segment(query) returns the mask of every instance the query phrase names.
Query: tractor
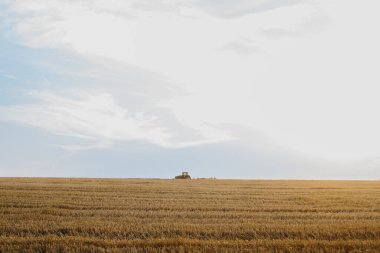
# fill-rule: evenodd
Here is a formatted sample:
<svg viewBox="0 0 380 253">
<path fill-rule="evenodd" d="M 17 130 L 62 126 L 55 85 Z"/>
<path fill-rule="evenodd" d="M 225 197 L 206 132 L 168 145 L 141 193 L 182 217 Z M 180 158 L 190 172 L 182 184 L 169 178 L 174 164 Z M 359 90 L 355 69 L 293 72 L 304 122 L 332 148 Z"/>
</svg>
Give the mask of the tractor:
<svg viewBox="0 0 380 253">
<path fill-rule="evenodd" d="M 191 176 L 187 173 L 189 172 L 182 172 L 182 175 L 179 175 L 174 178 L 176 179 L 191 179 Z"/>
</svg>

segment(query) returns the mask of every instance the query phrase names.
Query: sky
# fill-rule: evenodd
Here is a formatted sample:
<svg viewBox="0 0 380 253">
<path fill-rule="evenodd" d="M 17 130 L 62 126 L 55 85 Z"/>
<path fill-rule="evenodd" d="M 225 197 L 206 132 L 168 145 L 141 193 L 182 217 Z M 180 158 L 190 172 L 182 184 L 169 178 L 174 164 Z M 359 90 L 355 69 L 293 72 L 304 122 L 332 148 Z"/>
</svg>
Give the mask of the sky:
<svg viewBox="0 0 380 253">
<path fill-rule="evenodd" d="M 380 71 L 380 29 L 379 2 L 375 0 L 356 1 L 352 0 L 132 0 L 84 1 L 61 0 L 0 0 L 0 176 L 73 177 L 171 178 L 183 171 L 188 171 L 194 177 L 282 179 L 380 179 Z"/>
</svg>

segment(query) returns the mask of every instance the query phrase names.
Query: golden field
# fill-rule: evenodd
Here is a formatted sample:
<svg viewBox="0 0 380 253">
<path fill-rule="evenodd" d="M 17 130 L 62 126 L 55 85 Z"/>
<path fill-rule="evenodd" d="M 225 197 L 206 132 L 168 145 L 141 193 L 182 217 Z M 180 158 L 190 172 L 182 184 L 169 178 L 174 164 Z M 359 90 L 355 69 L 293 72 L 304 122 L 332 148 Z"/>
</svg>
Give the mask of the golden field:
<svg viewBox="0 0 380 253">
<path fill-rule="evenodd" d="M 275 181 L 253 180 L 205 180 L 85 179 L 0 178 L 0 252 L 257 252 L 380 252 L 380 181 Z"/>
</svg>

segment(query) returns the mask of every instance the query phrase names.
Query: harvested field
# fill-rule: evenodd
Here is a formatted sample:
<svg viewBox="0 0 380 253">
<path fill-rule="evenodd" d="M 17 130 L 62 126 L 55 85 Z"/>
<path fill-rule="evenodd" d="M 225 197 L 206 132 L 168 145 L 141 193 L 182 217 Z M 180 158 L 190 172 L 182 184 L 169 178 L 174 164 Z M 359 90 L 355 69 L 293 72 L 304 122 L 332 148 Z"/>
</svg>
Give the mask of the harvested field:
<svg viewBox="0 0 380 253">
<path fill-rule="evenodd" d="M 257 252 L 380 252 L 380 181 L 272 181 L 250 180 L 184 180 L 106 179 L 64 179 L 0 178 L 0 252 Z"/>
</svg>

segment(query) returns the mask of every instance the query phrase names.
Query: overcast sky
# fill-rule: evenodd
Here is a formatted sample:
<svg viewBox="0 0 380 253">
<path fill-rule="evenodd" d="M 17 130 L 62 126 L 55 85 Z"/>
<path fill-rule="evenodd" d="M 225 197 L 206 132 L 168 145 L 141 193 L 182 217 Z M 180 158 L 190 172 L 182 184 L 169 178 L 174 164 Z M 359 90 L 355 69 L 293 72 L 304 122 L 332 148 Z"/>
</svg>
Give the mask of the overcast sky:
<svg viewBox="0 0 380 253">
<path fill-rule="evenodd" d="M 196 177 L 247 178 L 329 178 L 376 179 L 380 177 L 380 28 L 379 1 L 373 0 L 178 0 L 84 0 L 0 0 L 0 176 L 131 177 L 173 177 L 184 169 Z"/>
</svg>

